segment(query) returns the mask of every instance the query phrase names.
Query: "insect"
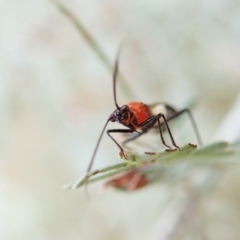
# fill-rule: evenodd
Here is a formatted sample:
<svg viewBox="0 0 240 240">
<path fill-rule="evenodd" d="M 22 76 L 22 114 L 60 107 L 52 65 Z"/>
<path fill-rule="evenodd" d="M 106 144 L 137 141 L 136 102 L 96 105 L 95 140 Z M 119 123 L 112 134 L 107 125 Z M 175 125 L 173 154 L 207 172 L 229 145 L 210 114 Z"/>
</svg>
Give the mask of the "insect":
<svg viewBox="0 0 240 240">
<path fill-rule="evenodd" d="M 116 91 L 116 83 L 118 71 L 118 59 L 119 54 L 118 53 L 115 63 L 114 71 L 113 76 L 113 91 L 114 101 L 116 108 L 107 120 L 98 139 L 97 143 L 93 152 L 93 154 L 87 169 L 87 174 L 86 176 L 87 178 L 92 168 L 95 157 L 97 151 L 104 132 L 109 122 L 117 122 L 125 126 L 127 129 L 110 129 L 106 131 L 108 136 L 111 138 L 118 147 L 120 151 L 120 156 L 127 159 L 124 153 L 123 147 L 116 141 L 112 135 L 114 133 L 135 133 L 133 136 L 125 140 L 122 144 L 123 146 L 127 143 L 137 138 L 146 133 L 153 128 L 158 129 L 160 136 L 162 144 L 167 148 L 166 151 L 171 151 L 180 150 L 180 147 L 176 144 L 171 131 L 168 124 L 169 121 L 176 118 L 184 113 L 187 113 L 189 117 L 193 127 L 198 142 L 201 146 L 201 139 L 195 122 L 190 110 L 188 109 L 184 109 L 180 111 L 175 110 L 174 108 L 166 104 L 162 103 L 158 103 L 147 105 L 141 102 L 131 102 L 120 107 L 117 102 Z M 163 131 L 167 131 L 171 141 L 172 147 L 166 144 L 163 135 Z"/>
</svg>

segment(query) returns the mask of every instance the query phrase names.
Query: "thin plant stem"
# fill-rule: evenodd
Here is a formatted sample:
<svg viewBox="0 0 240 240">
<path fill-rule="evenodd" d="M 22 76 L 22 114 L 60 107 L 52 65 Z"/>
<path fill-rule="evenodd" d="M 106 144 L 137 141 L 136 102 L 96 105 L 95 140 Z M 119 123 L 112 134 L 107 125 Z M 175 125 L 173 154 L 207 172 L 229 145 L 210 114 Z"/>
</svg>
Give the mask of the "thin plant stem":
<svg viewBox="0 0 240 240">
<path fill-rule="evenodd" d="M 75 27 L 80 34 L 85 40 L 93 50 L 97 56 L 111 74 L 112 74 L 113 70 L 113 65 L 105 53 L 97 42 L 87 29 L 78 18 L 74 15 L 72 11 L 71 11 L 65 6 L 56 0 L 51 0 L 54 4 L 64 15 L 68 17 Z M 124 77 L 119 72 L 119 77 L 121 81 L 119 81 L 120 86 L 123 88 L 125 94 L 130 97 L 134 99 L 134 95 L 130 88 L 126 83 L 126 81 Z"/>
</svg>

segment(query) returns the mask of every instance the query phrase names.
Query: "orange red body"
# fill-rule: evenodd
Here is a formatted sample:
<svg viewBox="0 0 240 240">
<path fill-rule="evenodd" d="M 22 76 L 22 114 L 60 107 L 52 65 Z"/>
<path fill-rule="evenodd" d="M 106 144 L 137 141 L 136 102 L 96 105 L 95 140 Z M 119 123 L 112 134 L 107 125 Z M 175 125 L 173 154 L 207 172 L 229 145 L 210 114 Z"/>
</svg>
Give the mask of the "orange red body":
<svg viewBox="0 0 240 240">
<path fill-rule="evenodd" d="M 142 122 L 143 122 L 147 120 L 151 115 L 148 108 L 144 103 L 140 102 L 131 102 L 126 105 L 129 107 L 129 108 L 131 112 L 132 112 L 136 119 L 139 126 Z"/>
</svg>

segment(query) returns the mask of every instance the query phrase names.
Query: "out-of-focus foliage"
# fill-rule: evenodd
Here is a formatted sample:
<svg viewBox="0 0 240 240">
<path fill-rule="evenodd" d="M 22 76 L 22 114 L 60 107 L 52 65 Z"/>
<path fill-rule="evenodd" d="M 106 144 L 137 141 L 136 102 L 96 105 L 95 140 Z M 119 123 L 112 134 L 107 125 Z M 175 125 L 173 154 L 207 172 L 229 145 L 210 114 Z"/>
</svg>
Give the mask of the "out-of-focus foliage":
<svg viewBox="0 0 240 240">
<path fill-rule="evenodd" d="M 239 163 L 240 155 L 240 143 L 237 141 L 236 143 L 230 144 L 226 142 L 219 142 L 202 147 L 198 150 L 196 146 L 190 144 L 183 147 L 180 151 L 172 152 L 147 152 L 140 154 L 129 151 L 124 151 L 128 159 L 126 163 L 119 164 L 107 167 L 99 170 L 95 170 L 87 176 L 82 178 L 72 185 L 64 187 L 75 189 L 83 186 L 86 182 L 90 183 L 99 180 L 111 177 L 124 172 L 128 178 L 127 172 L 131 172 L 134 170 L 140 173 L 148 179 L 149 183 L 154 182 L 157 180 L 165 182 L 179 181 L 181 178 L 185 178 L 189 172 L 191 173 L 194 168 L 212 167 L 216 167 L 219 165 L 226 164 Z M 98 174 L 102 174 L 101 176 L 97 176 Z"/>
</svg>

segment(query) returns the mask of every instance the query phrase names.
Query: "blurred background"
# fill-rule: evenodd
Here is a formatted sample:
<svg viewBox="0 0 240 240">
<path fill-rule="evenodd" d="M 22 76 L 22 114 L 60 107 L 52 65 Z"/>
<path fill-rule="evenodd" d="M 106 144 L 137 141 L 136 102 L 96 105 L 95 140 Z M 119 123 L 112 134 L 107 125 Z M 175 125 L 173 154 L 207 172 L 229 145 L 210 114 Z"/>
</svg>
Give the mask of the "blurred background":
<svg viewBox="0 0 240 240">
<path fill-rule="evenodd" d="M 62 14 L 53 1 L 41 1 L 31 0 L 19 1 L 9 0 L 0 3 L 0 153 L 0 239 L 6 240 L 21 239 L 85 239 L 114 240 L 151 239 L 240 239 L 240 199 L 239 180 L 240 168 L 237 164 L 226 167 L 209 191 L 192 203 L 196 203 L 194 214 L 184 217 L 187 223 L 175 231 L 183 210 L 193 205 L 188 205 L 191 194 L 180 184 L 169 187 L 168 183 L 157 183 L 131 193 L 125 193 L 109 188 L 103 191 L 101 182 L 89 186 L 90 200 L 86 199 L 83 189 L 75 190 L 63 190 L 62 185 L 74 181 L 85 174 L 90 159 L 97 140 L 105 121 L 115 108 L 112 91 L 112 74 L 81 35 L 69 18 Z M 120 71 L 123 77 L 117 83 L 117 96 L 119 105 L 134 100 L 150 103 L 161 101 L 170 103 L 180 109 L 192 102 L 196 102 L 192 110 L 199 127 L 204 143 L 208 144 L 215 140 L 235 140 L 240 134 L 235 136 L 226 136 L 221 128 L 226 118 L 237 100 L 240 88 L 240 2 L 233 0 L 211 1 L 172 1 L 162 0 L 84 1 L 71 0 L 62 2 L 80 21 L 97 42 L 113 65 L 117 50 L 122 41 L 123 49 L 120 59 Z M 99 149 L 93 169 L 121 162 L 118 157 L 119 150 L 108 137 L 104 136 Z M 178 138 L 179 146 L 195 141 L 189 121 L 185 120 L 175 125 L 174 131 Z M 109 124 L 109 128 L 120 127 L 116 124 Z M 235 125 L 226 125 L 235 130 Z M 239 123 L 240 115 L 235 118 Z"/>
</svg>

